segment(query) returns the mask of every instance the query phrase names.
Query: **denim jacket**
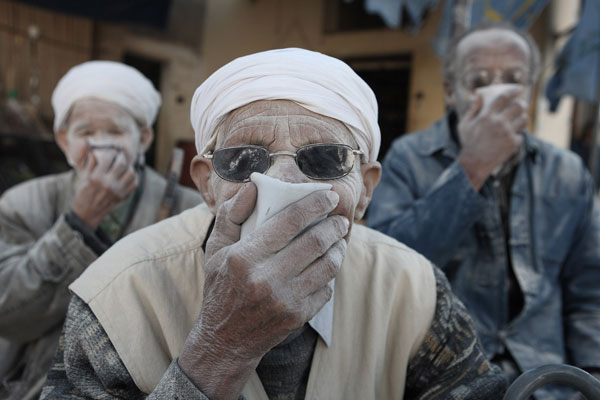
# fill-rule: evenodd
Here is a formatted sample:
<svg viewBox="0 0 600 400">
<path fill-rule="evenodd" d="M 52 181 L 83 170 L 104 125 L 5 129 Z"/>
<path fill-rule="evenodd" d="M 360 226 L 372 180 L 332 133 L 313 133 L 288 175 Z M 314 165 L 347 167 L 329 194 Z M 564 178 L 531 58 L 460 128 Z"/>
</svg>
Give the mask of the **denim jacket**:
<svg viewBox="0 0 600 400">
<path fill-rule="evenodd" d="M 600 366 L 600 214 L 592 180 L 578 156 L 525 133 L 525 157 L 518 166 L 510 192 L 509 242 L 507 247 L 498 202 L 499 182 L 490 177 L 478 193 L 474 190 L 464 170 L 457 162 L 459 149 L 448 128 L 448 118 L 444 118 L 425 131 L 408 135 L 395 140 L 383 163 L 382 181 L 376 189 L 368 214 L 368 225 L 383 232 L 416 249 L 444 270 L 456 294 L 465 304 L 474 318 L 479 335 L 490 357 L 508 350 L 523 371 L 548 363 L 567 363 L 586 368 Z M 508 319 L 508 302 L 509 256 L 525 304 L 514 319 Z"/>
</svg>

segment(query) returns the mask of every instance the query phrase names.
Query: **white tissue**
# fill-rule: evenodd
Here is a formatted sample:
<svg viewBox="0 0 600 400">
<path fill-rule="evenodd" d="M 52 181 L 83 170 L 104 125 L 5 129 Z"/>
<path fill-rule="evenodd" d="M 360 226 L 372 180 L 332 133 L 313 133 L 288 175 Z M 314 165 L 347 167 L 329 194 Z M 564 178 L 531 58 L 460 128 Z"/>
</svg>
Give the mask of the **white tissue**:
<svg viewBox="0 0 600 400">
<path fill-rule="evenodd" d="M 493 102 L 501 95 L 515 88 L 523 88 L 523 85 L 511 83 L 505 83 L 501 84 L 495 84 L 482 87 L 476 89 L 476 93 L 482 97 L 483 103 L 481 108 L 478 115 L 480 115 L 486 112 L 490 107 Z M 503 168 L 505 164 L 501 164 L 495 168 L 492 172 L 492 176 L 497 176 Z M 525 98 L 520 96 L 514 100 L 522 100 L 526 102 Z"/>
<path fill-rule="evenodd" d="M 323 190 L 330 190 L 333 185 L 322 183 L 294 183 L 284 182 L 266 175 L 257 173 L 252 173 L 250 179 L 257 187 L 257 198 L 255 207 L 249 218 L 242 224 L 241 231 L 241 239 L 250 234 L 272 216 L 289 205 L 299 200 L 316 191 Z M 326 217 L 325 214 L 313 222 L 313 225 Z"/>
<path fill-rule="evenodd" d="M 523 88 L 523 85 L 518 84 L 506 83 L 501 84 L 495 84 L 482 87 L 476 89 L 476 93 L 482 97 L 483 103 L 481 108 L 478 114 L 482 114 L 487 111 L 493 102 L 501 95 L 513 89 L 518 88 Z"/>
</svg>

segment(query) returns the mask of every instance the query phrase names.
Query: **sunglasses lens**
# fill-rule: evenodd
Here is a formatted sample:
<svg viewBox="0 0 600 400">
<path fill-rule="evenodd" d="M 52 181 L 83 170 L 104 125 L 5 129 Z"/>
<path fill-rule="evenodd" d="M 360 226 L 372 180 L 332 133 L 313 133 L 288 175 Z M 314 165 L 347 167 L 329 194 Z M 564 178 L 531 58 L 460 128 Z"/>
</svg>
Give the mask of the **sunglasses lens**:
<svg viewBox="0 0 600 400">
<path fill-rule="evenodd" d="M 213 167 L 219 176 L 226 180 L 237 182 L 242 182 L 248 180 L 251 174 L 254 172 L 264 173 L 269 167 L 269 154 L 267 150 L 259 147 L 245 146 L 239 147 L 232 147 L 216 150 L 213 155 Z"/>
<path fill-rule="evenodd" d="M 320 179 L 325 180 L 341 178 L 350 172 L 354 163 L 354 155 L 353 151 L 350 147 L 343 145 L 329 144 L 308 145 L 298 150 L 297 155 L 297 163 L 300 170 L 307 176 L 313 179 Z"/>
</svg>

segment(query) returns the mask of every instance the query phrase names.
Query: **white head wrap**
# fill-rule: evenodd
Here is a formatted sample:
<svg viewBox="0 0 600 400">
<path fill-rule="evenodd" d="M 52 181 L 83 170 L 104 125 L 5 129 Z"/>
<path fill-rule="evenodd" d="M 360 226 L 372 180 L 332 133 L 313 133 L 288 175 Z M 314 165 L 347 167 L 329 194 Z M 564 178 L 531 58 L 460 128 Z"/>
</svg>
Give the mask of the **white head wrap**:
<svg viewBox="0 0 600 400">
<path fill-rule="evenodd" d="M 196 90 L 191 103 L 191 122 L 195 132 L 196 147 L 199 154 L 207 150 L 206 146 L 216 133 L 216 127 L 227 113 L 249 103 L 259 100 L 290 100 L 313 112 L 339 120 L 347 126 L 353 135 L 358 145 L 365 153 L 366 160 L 376 160 L 380 145 L 380 130 L 377 122 L 378 112 L 376 99 L 371 89 L 348 65 L 338 59 L 317 52 L 296 48 L 287 48 L 262 52 L 238 58 L 222 67 L 211 75 Z"/>
<path fill-rule="evenodd" d="M 161 103 L 161 97 L 152 84 L 144 75 L 134 68 L 118 62 L 108 61 L 90 61 L 78 65 L 70 69 L 59 81 L 52 95 L 51 100 L 55 115 L 54 122 L 54 131 L 56 132 L 74 103 L 78 100 L 91 97 L 114 103 L 122 107 L 132 114 L 137 120 L 147 126 L 152 126 Z"/>
</svg>

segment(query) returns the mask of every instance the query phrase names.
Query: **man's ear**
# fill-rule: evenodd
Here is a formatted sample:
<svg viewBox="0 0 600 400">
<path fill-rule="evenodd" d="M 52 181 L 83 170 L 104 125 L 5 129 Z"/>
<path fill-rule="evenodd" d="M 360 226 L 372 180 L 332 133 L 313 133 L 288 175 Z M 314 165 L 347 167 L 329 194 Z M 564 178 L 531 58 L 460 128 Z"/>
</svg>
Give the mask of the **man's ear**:
<svg viewBox="0 0 600 400">
<path fill-rule="evenodd" d="M 444 99 L 446 107 L 449 108 L 454 109 L 455 103 L 455 95 L 452 83 L 445 79 L 444 80 L 443 86 L 444 94 Z"/>
<path fill-rule="evenodd" d="M 205 202 L 216 216 L 215 199 L 210 180 L 212 173 L 212 165 L 211 161 L 198 154 L 192 160 L 190 167 L 190 175 L 197 188 L 203 197 Z"/>
<path fill-rule="evenodd" d="M 381 164 L 377 161 L 372 161 L 367 163 L 361 164 L 361 170 L 363 185 L 359 201 L 355 210 L 355 220 L 361 220 L 363 217 L 372 197 L 373 192 L 380 180 L 381 176 Z"/>
<path fill-rule="evenodd" d="M 142 153 L 145 153 L 148 149 L 152 143 L 154 136 L 153 130 L 152 128 L 147 126 L 144 126 L 140 128 L 140 142 Z"/>
<path fill-rule="evenodd" d="M 68 157 L 67 154 L 68 147 L 67 130 L 63 128 L 61 128 L 56 132 L 55 137 L 56 142 L 59 147 L 64 154 Z"/>
</svg>

